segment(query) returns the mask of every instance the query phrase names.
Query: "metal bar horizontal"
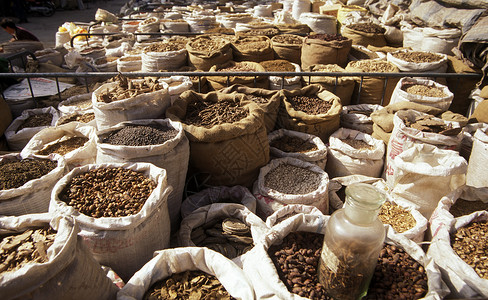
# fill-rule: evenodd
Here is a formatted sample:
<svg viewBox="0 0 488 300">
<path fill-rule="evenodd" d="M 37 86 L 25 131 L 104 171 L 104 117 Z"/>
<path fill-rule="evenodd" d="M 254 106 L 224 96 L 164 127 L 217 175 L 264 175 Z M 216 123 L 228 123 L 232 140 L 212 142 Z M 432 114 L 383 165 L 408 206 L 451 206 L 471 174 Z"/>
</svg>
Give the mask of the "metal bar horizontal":
<svg viewBox="0 0 488 300">
<path fill-rule="evenodd" d="M 178 72 L 98 72 L 76 73 L 0 73 L 0 78 L 24 78 L 47 77 L 65 77 L 63 78 L 80 77 L 101 77 L 108 78 L 121 74 L 130 78 L 147 77 L 159 77 L 182 76 L 241 76 L 305 76 L 358 77 L 362 76 L 367 77 L 392 78 L 399 77 L 426 77 L 449 78 L 481 78 L 483 74 L 473 73 L 412 73 L 408 72 L 402 73 L 398 73 L 346 72 L 311 72 L 307 71 L 301 72 L 205 72 L 201 71 L 197 72 Z"/>
</svg>

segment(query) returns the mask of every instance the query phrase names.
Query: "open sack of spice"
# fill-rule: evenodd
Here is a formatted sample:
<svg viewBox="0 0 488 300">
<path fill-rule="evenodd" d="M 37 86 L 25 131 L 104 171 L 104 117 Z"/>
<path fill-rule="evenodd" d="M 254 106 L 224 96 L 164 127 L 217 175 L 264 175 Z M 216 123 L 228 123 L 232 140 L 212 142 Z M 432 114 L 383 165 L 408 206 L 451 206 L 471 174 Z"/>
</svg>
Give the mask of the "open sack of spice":
<svg viewBox="0 0 488 300">
<path fill-rule="evenodd" d="M 279 209 L 289 204 L 301 204 L 314 206 L 324 213 L 328 213 L 329 207 L 328 191 L 329 179 L 328 174 L 322 169 L 316 165 L 302 160 L 290 157 L 285 157 L 271 160 L 269 164 L 261 168 L 258 178 L 254 184 L 253 189 L 253 194 L 257 200 L 257 214 L 264 219 Z"/>
<path fill-rule="evenodd" d="M 46 128 L 35 134 L 21 152 L 21 155 L 25 156 L 31 154 L 46 156 L 55 153 L 64 157 L 67 165 L 71 168 L 96 162 L 96 140 L 95 128 L 91 126 L 87 126 L 77 122 L 71 122 L 71 123 L 59 126 Z"/>
<path fill-rule="evenodd" d="M 395 232 L 417 243 L 423 242 L 425 233 L 427 229 L 428 220 L 418 211 L 418 206 L 413 203 L 397 198 L 392 197 L 387 186 L 385 181 L 381 178 L 377 178 L 360 175 L 350 175 L 348 176 L 332 178 L 329 185 L 329 199 L 331 207 L 331 212 L 343 207 L 345 200 L 345 196 L 344 189 L 348 186 L 355 183 L 366 183 L 370 184 L 385 192 L 386 200 L 382 205 L 378 215 L 381 222 L 386 225 L 392 227 Z"/>
<path fill-rule="evenodd" d="M 239 204 L 221 203 L 216 203 L 199 208 L 182 220 L 178 236 L 178 242 L 180 246 L 187 247 L 197 246 L 202 247 L 206 247 L 222 254 L 233 261 L 240 266 L 242 258 L 267 232 L 268 228 L 262 220 L 244 206 Z"/>
<path fill-rule="evenodd" d="M 165 170 L 148 163 L 110 163 L 105 164 L 93 164 L 75 168 L 57 182 L 52 191 L 49 212 L 57 215 L 72 216 L 80 226 L 81 230 L 79 235 L 83 237 L 85 244 L 98 262 L 111 268 L 123 279 L 127 280 L 152 257 L 154 251 L 164 249 L 169 246 L 170 234 L 170 219 L 167 204 L 168 196 L 172 190 L 167 181 L 167 174 Z"/>
<path fill-rule="evenodd" d="M 97 163 L 99 164 L 108 163 L 143 162 L 152 164 L 167 171 L 168 184 L 174 189 L 168 197 L 168 208 L 171 220 L 172 232 L 175 232 L 179 226 L 180 218 L 180 208 L 183 196 L 190 152 L 188 139 L 186 137 L 181 123 L 172 121 L 168 119 L 148 119 L 144 120 L 137 120 L 122 122 L 105 130 L 98 131 L 96 139 Z"/>
<path fill-rule="evenodd" d="M 442 271 L 443 277 L 450 289 L 452 297 L 461 298 L 475 298 L 479 297 L 484 298 L 488 297 L 488 273 L 486 256 L 487 254 L 486 239 L 488 230 L 488 212 L 484 210 L 475 212 L 455 218 L 436 218 L 431 222 L 432 240 L 427 254 L 431 256 Z M 456 192 L 448 197 L 453 199 L 460 192 Z M 455 208 L 454 206 L 450 208 L 454 212 Z"/>
<path fill-rule="evenodd" d="M 47 108 L 28 109 L 23 111 L 21 115 L 12 121 L 12 122 L 5 131 L 5 137 L 8 143 L 9 149 L 13 151 L 18 151 L 22 150 L 32 137 L 38 132 L 47 127 L 54 126 L 59 117 L 59 112 L 53 107 L 45 107 Z"/>
<path fill-rule="evenodd" d="M 70 114 L 79 111 L 84 111 L 92 109 L 92 93 L 85 93 L 71 96 L 65 100 L 60 102 L 57 107 L 62 116 L 63 115 Z"/>
<path fill-rule="evenodd" d="M 92 94 L 92 101 L 98 130 L 103 130 L 124 121 L 143 119 L 156 119 L 162 117 L 171 103 L 167 88 L 168 84 L 152 78 L 138 79 L 131 79 L 119 74 L 114 78 L 114 82 L 104 84 L 97 89 Z"/>
<path fill-rule="evenodd" d="M 183 247 L 154 252 L 156 256 L 144 265 L 117 294 L 117 299 L 122 300 L 149 299 L 232 299 L 246 300 L 255 298 L 252 285 L 241 269 L 231 261 L 220 254 L 207 248 L 191 247 Z"/>
<path fill-rule="evenodd" d="M 63 177 L 67 170 L 66 162 L 62 156 L 55 154 L 50 155 L 47 157 L 34 155 L 32 154 L 24 156 L 20 154 L 7 154 L 0 157 L 0 175 L 2 178 L 0 188 L 0 215 L 9 216 L 18 216 L 26 214 L 43 213 L 48 211 L 49 203 L 52 190 L 58 180 Z"/>
<path fill-rule="evenodd" d="M 248 208 L 252 213 L 256 213 L 256 199 L 246 187 L 240 186 L 234 186 L 230 187 L 224 186 L 212 186 L 190 195 L 185 199 L 183 201 L 181 205 L 181 214 L 182 218 L 185 218 L 191 214 L 196 210 L 202 207 L 218 203 L 230 203 L 241 204 Z"/>
<path fill-rule="evenodd" d="M 257 104 L 247 99 L 244 94 L 235 93 L 229 94 L 218 92 L 210 92 L 206 94 L 197 93 L 193 91 L 185 91 L 166 112 L 166 116 L 173 121 L 182 123 L 184 131 L 190 142 L 190 169 L 196 173 L 208 175 L 208 184 L 215 186 L 230 186 L 239 185 L 250 187 L 255 180 L 261 167 L 269 162 L 269 145 L 266 134 L 266 130 L 263 120 L 264 111 Z"/>
<path fill-rule="evenodd" d="M 47 299 L 115 299 L 118 289 L 106 275 L 99 264 L 85 246 L 82 237 L 77 235 L 80 230 L 73 218 L 63 217 L 52 218 L 51 214 L 44 214 L 30 214 L 17 217 L 0 217 L 0 255 L 1 259 L 0 268 L 0 289 L 4 300 L 24 298 Z M 82 289 L 79 282 L 83 282 Z"/>
<path fill-rule="evenodd" d="M 270 228 L 274 227 L 274 226 L 282 223 L 283 222 L 294 222 L 292 218 L 299 214 L 312 215 L 316 215 L 325 216 L 320 210 L 313 206 L 308 205 L 296 204 L 291 204 L 283 207 L 273 213 L 273 214 L 266 218 L 266 225 Z M 284 225 L 279 225 L 282 226 Z"/>
<path fill-rule="evenodd" d="M 257 299 L 324 299 L 325 291 L 318 281 L 317 271 L 324 231 L 329 217 L 319 214 L 311 214 L 299 213 L 272 227 L 264 239 L 251 250 L 243 262 L 243 270 L 249 277 L 255 290 Z"/>
<path fill-rule="evenodd" d="M 327 163 L 325 169 L 331 178 L 352 175 L 362 175 L 374 177 L 380 177 L 383 170 L 383 166 L 385 150 L 385 146 L 383 141 L 374 138 L 367 134 L 355 130 L 344 128 L 340 128 L 329 137 L 329 147 Z"/>
<path fill-rule="evenodd" d="M 327 147 L 320 138 L 314 135 L 286 129 L 278 129 L 268 134 L 268 138 L 270 145 L 270 154 L 272 158 L 292 157 L 315 164 L 324 170 L 327 160 Z"/>
</svg>

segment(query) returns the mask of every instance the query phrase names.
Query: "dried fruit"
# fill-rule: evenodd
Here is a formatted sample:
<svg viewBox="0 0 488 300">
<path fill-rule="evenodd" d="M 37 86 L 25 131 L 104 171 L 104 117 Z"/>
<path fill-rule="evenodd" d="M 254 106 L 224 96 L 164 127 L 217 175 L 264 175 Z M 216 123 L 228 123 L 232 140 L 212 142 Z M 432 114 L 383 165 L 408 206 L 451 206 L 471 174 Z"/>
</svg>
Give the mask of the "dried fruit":
<svg viewBox="0 0 488 300">
<path fill-rule="evenodd" d="M 155 282 L 144 295 L 143 300 L 182 300 L 186 299 L 195 300 L 213 300 L 217 299 L 222 300 L 229 300 L 233 299 L 215 276 L 207 274 L 201 271 L 186 271 L 186 272 L 174 274 L 163 280 Z"/>
<path fill-rule="evenodd" d="M 26 265 L 33 263 L 43 263 L 48 261 L 47 250 L 53 244 L 56 234 L 54 230 L 50 228 L 41 228 L 39 229 L 30 229 L 18 234 L 11 234 L 4 237 L 0 243 L 0 274 L 6 272 L 14 271 L 20 269 Z"/>
</svg>

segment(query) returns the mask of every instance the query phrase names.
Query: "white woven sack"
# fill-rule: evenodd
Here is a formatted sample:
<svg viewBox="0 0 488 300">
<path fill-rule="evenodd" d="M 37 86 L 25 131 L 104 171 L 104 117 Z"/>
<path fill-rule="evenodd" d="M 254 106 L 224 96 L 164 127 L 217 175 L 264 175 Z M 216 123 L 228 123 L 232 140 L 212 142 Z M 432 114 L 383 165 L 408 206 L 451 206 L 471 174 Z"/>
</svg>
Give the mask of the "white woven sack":
<svg viewBox="0 0 488 300">
<path fill-rule="evenodd" d="M 385 243 L 388 244 L 393 245 L 402 249 L 423 267 L 427 276 L 427 282 L 428 290 L 426 295 L 420 299 L 429 300 L 437 300 L 442 299 L 450 293 L 449 289 L 442 279 L 442 275 L 441 271 L 434 260 L 430 256 L 425 254 L 421 247 L 413 241 L 399 234 L 395 233 L 391 227 L 389 227 L 385 239 Z"/>
<path fill-rule="evenodd" d="M 373 177 L 380 177 L 383 169 L 384 156 L 385 152 L 385 146 L 383 141 L 373 138 L 369 135 L 356 130 L 340 128 L 329 137 L 329 148 L 326 168 L 325 169 L 331 178 L 352 175 L 361 175 Z M 348 139 L 360 140 L 374 147 L 372 149 L 357 149 L 349 145 L 341 140 Z"/>
<path fill-rule="evenodd" d="M 397 197 L 413 203 L 417 205 L 420 212 L 425 218 L 430 218 L 440 199 L 452 191 L 465 184 L 466 180 L 467 162 L 456 151 L 440 149 L 432 145 L 424 144 L 417 144 L 394 158 L 395 169 L 395 173 L 392 179 L 391 192 L 392 197 Z"/>
<path fill-rule="evenodd" d="M 219 24 L 216 21 L 216 20 L 215 16 L 207 16 L 201 15 L 203 16 L 188 16 L 183 18 L 186 20 L 190 28 L 190 32 L 203 33 L 203 32 L 212 28 L 218 27 Z"/>
<path fill-rule="evenodd" d="M 298 21 L 299 20 L 302 13 L 310 12 L 311 10 L 311 2 L 308 0 L 294 0 L 292 6 L 292 17 L 296 20 Z"/>
<path fill-rule="evenodd" d="M 373 134 L 373 122 L 370 116 L 372 112 L 379 110 L 384 107 L 380 105 L 368 104 L 358 104 L 354 105 L 343 106 L 341 113 L 340 119 L 340 123 L 341 127 L 352 129 L 363 132 L 367 134 Z M 363 112 L 364 110 L 364 114 L 359 112 Z"/>
<path fill-rule="evenodd" d="M 302 87 L 301 80 L 301 76 L 296 76 L 289 78 L 284 77 L 284 81 L 282 76 L 269 76 L 269 82 L 270 90 L 279 90 L 283 89 L 290 90 L 299 89 Z M 294 63 L 290 63 L 294 66 L 296 72 L 301 72 L 301 69 L 299 65 Z M 283 88 L 282 86 L 283 83 Z"/>
<path fill-rule="evenodd" d="M 391 53 L 387 53 L 387 61 L 393 64 L 399 68 L 403 72 L 409 72 L 420 73 L 425 72 L 440 73 L 444 73 L 447 71 L 448 63 L 447 55 L 438 53 L 437 54 L 443 57 L 439 61 L 433 62 L 416 63 L 404 61 L 404 60 L 394 57 Z M 399 50 L 396 52 L 410 52 L 410 50 Z"/>
<path fill-rule="evenodd" d="M 94 114 L 94 113 L 93 109 L 89 109 L 85 111 L 80 111 L 69 114 L 62 115 L 57 121 L 56 124 L 56 126 L 61 126 L 65 124 L 62 124 L 65 120 L 71 117 L 78 115 L 82 115 L 91 113 Z M 96 129 L 96 120 L 94 119 L 86 123 L 82 122 L 74 121 L 68 122 L 71 123 L 78 123 L 85 126 L 90 126 Z"/>
<path fill-rule="evenodd" d="M 22 156 L 27 156 L 30 154 L 36 154 L 46 146 L 60 142 L 72 137 L 85 137 L 89 139 L 83 146 L 68 153 L 63 156 L 68 167 L 72 168 L 83 165 L 95 163 L 96 159 L 96 139 L 95 128 L 78 122 L 73 122 L 55 127 L 46 128 L 37 133 L 24 148 L 21 153 Z"/>
<path fill-rule="evenodd" d="M 292 204 L 283 207 L 273 213 L 273 214 L 266 218 L 266 225 L 270 228 L 283 222 L 293 222 L 293 217 L 299 214 L 314 215 L 325 216 L 320 210 L 313 206 L 304 205 L 300 204 Z"/>
<path fill-rule="evenodd" d="M 247 224 L 250 228 L 254 244 L 256 244 L 262 239 L 269 229 L 262 219 L 261 219 L 243 205 L 231 203 L 216 203 L 201 207 L 193 212 L 182 220 L 179 232 L 178 233 L 178 244 L 182 247 L 194 247 L 195 245 L 190 237 L 193 229 L 217 219 L 236 218 Z M 249 251 L 244 254 L 231 260 L 239 266 L 242 266 L 242 261 Z"/>
<path fill-rule="evenodd" d="M 163 31 L 166 32 L 181 33 L 185 33 L 190 31 L 190 27 L 186 21 L 183 22 L 179 21 L 179 22 L 167 20 L 161 23 L 160 28 L 162 27 Z"/>
<path fill-rule="evenodd" d="M 60 102 L 58 105 L 58 109 L 61 114 L 61 115 L 65 115 L 70 114 L 77 112 L 84 112 L 88 110 L 92 110 L 92 102 L 91 104 L 92 93 L 84 93 L 86 94 L 81 94 L 69 97 L 69 98 L 65 100 Z M 76 102 L 80 102 L 81 101 L 89 101 L 90 103 L 86 105 L 88 107 L 81 107 L 76 105 Z"/>
<path fill-rule="evenodd" d="M 146 52 L 141 54 L 142 60 L 142 66 L 141 68 L 143 72 L 157 72 L 161 70 L 177 70 L 186 65 L 187 63 L 187 58 L 188 54 L 186 49 L 182 49 L 177 51 L 157 52 Z"/>
<path fill-rule="evenodd" d="M 0 190 L 0 215 L 8 216 L 9 215 L 17 216 L 36 213 L 43 213 L 48 211 L 51 192 L 57 181 L 64 175 L 67 170 L 65 160 L 60 155 L 51 155 L 47 157 L 49 159 L 57 162 L 57 167 L 47 174 L 39 178 L 31 180 L 18 188 L 4 190 Z M 0 163 L 27 158 L 46 158 L 34 155 L 30 155 L 25 157 L 18 154 L 8 154 L 6 155 L 0 156 Z"/>
<path fill-rule="evenodd" d="M 167 174 L 165 170 L 148 163 L 110 163 L 112 164 L 86 165 L 74 169 L 57 182 L 53 189 L 49 206 L 49 212 L 56 215 L 72 216 L 77 221 L 81 230 L 79 234 L 98 262 L 113 269 L 123 280 L 127 280 L 151 258 L 154 251 L 164 249 L 169 246 L 170 234 L 170 221 L 167 206 L 167 198 L 172 189 L 167 182 Z M 157 185 L 148 198 L 142 208 L 137 214 L 123 217 L 107 217 L 95 218 L 83 214 L 59 199 L 59 195 L 74 176 L 97 168 L 120 167 L 140 172 L 155 181 Z"/>
<path fill-rule="evenodd" d="M 158 167 L 166 170 L 168 177 L 168 183 L 174 190 L 169 194 L 167 203 L 172 228 L 178 228 L 180 219 L 180 209 L 182 201 L 190 153 L 189 144 L 181 123 L 172 121 L 168 119 L 160 119 L 158 120 L 151 119 L 147 120 L 138 120 L 120 123 L 114 126 L 109 129 L 97 132 L 96 147 L 97 151 L 96 164 L 132 162 L 134 163 L 141 162 L 150 163 Z M 121 129 L 129 124 L 136 125 L 160 125 L 178 130 L 176 136 L 159 145 L 136 146 L 111 145 L 113 144 L 103 143 L 103 139 L 111 132 Z"/>
<path fill-rule="evenodd" d="M 434 145 L 439 148 L 451 150 L 457 150 L 459 147 L 463 136 L 462 132 L 455 136 L 447 136 L 435 133 L 423 132 L 414 128 L 408 127 L 403 123 L 403 118 L 407 117 L 413 121 L 414 117 L 428 115 L 423 113 L 412 110 L 408 110 L 395 113 L 393 120 L 394 127 L 387 147 L 387 153 L 384 174 L 387 183 L 391 188 L 395 170 L 394 158 L 401 153 L 417 144 L 427 144 Z M 451 124 L 455 127 L 459 127 L 459 123 L 444 121 L 445 124 Z M 434 120 L 439 120 L 438 118 L 434 118 Z"/>
<path fill-rule="evenodd" d="M 136 22 L 132 21 L 130 23 L 135 23 L 137 24 L 130 24 L 128 23 L 130 22 L 123 22 L 122 25 L 122 32 L 130 33 L 134 33 L 138 28 L 140 22 Z"/>
<path fill-rule="evenodd" d="M 94 60 L 94 63 L 97 69 L 101 72 L 116 72 L 117 70 L 117 60 L 115 60 L 108 62 L 99 64 L 98 62 L 99 62 L 107 58 L 108 57 L 113 57 L 113 55 L 110 55 L 114 52 L 112 50 L 111 53 L 106 55 L 105 57 Z M 116 55 L 118 56 L 122 56 L 122 54 L 120 55 Z M 116 53 L 119 54 L 121 53 Z"/>
<path fill-rule="evenodd" d="M 253 19 L 252 15 L 245 13 L 234 13 L 232 14 L 228 14 L 221 16 L 220 22 L 224 28 L 229 28 L 234 29 L 238 23 L 248 23 L 252 21 Z"/>
<path fill-rule="evenodd" d="M 401 233 L 396 233 L 393 228 L 389 224 L 388 227 L 397 234 L 405 237 L 419 244 L 423 242 L 424 240 L 425 233 L 427 229 L 428 221 L 418 210 L 418 206 L 410 202 L 400 199 L 396 199 L 392 197 L 387 193 L 387 201 L 391 202 L 408 211 L 412 215 L 415 220 L 415 226 Z"/>
<path fill-rule="evenodd" d="M 142 65 L 142 59 L 141 55 L 128 55 L 122 57 L 117 60 L 117 71 L 120 72 L 136 72 L 141 71 Z M 129 56 L 136 57 L 140 58 L 136 60 L 124 60 L 125 57 L 130 57 Z"/>
<path fill-rule="evenodd" d="M 301 204 L 314 206 L 324 213 L 327 213 L 329 209 L 328 196 L 329 175 L 321 169 L 321 168 L 314 164 L 290 157 L 285 157 L 283 158 L 273 159 L 265 166 L 261 168 L 257 181 L 253 184 L 253 194 L 257 200 L 257 212 L 260 217 L 265 218 L 284 206 L 291 204 Z M 320 183 L 317 189 L 307 194 L 299 195 L 284 194 L 269 188 L 265 184 L 265 176 L 272 170 L 282 164 L 289 164 L 298 167 L 305 168 L 320 175 Z"/>
<path fill-rule="evenodd" d="M 279 129 L 268 134 L 268 140 L 270 144 L 275 140 L 280 138 L 284 136 L 296 137 L 313 144 L 317 147 L 317 150 L 312 151 L 305 153 L 299 153 L 285 152 L 277 148 L 270 146 L 270 156 L 278 158 L 287 157 L 291 157 L 315 164 L 324 170 L 327 160 L 327 147 L 320 138 L 314 135 L 309 134 L 285 129 Z"/>
<path fill-rule="evenodd" d="M 171 105 L 170 97 L 166 88 L 161 89 L 154 92 L 142 94 L 134 97 L 115 101 L 110 103 L 98 102 L 98 95 L 110 88 L 119 84 L 114 82 L 102 85 L 92 93 L 92 101 L 98 130 L 105 130 L 121 122 L 134 120 L 147 119 L 154 119 L 162 117 L 166 110 Z"/>
<path fill-rule="evenodd" d="M 474 269 L 461 259 L 453 250 L 450 241 L 450 233 L 454 233 L 460 228 L 464 227 L 475 221 L 488 221 L 488 213 L 485 211 L 480 211 L 469 215 L 453 219 L 439 219 L 431 224 L 431 229 L 433 237 L 427 254 L 432 257 L 443 273 L 443 277 L 450 289 L 452 297 L 465 299 L 474 298 L 484 298 L 488 297 L 488 280 L 482 278 L 476 273 Z"/>
<path fill-rule="evenodd" d="M 321 34 L 337 34 L 337 19 L 333 16 L 310 12 L 305 12 L 300 15 L 300 22 L 303 24 L 307 24 L 311 29 L 314 33 Z"/>
<path fill-rule="evenodd" d="M 56 122 L 59 117 L 59 112 L 53 107 L 44 107 L 46 108 L 41 108 L 24 110 L 20 116 L 13 120 L 9 127 L 5 131 L 5 136 L 9 146 L 9 149 L 13 151 L 18 151 L 22 150 L 29 141 L 36 133 L 49 126 L 30 127 L 22 129 L 18 131 L 17 130 L 24 122 L 27 119 L 31 116 L 41 114 L 50 114 L 53 116 L 52 121 L 50 126 L 55 126 Z"/>
<path fill-rule="evenodd" d="M 65 46 L 64 45 L 64 44 L 70 42 L 71 36 L 70 38 L 70 34 L 68 31 L 62 32 L 57 31 L 55 37 L 55 46 L 56 48 Z"/>
<path fill-rule="evenodd" d="M 460 38 L 462 33 L 461 29 L 455 28 L 448 28 L 438 29 L 426 27 L 422 29 L 423 38 L 422 39 L 421 50 L 430 52 L 447 54 L 452 56 L 452 49 L 457 47 Z"/>
<path fill-rule="evenodd" d="M 486 167 L 488 162 L 488 135 L 486 134 L 487 130 L 484 131 L 479 128 L 474 135 L 472 151 L 467 172 L 467 180 L 466 184 L 470 186 L 481 188 L 488 188 L 488 179 Z"/>
<path fill-rule="evenodd" d="M 392 104 L 404 101 L 416 103 L 429 106 L 438 108 L 444 111 L 448 110 L 454 97 L 454 95 L 447 86 L 443 85 L 432 80 L 419 78 L 413 78 L 405 77 L 400 79 L 396 85 L 394 90 L 389 104 Z M 406 92 L 401 88 L 405 85 L 409 85 L 412 84 L 417 84 L 440 89 L 446 95 L 443 97 L 431 97 L 413 94 Z"/>
<path fill-rule="evenodd" d="M 253 12 L 253 16 L 257 18 L 262 17 L 273 17 L 273 10 L 271 5 L 266 5 L 262 4 L 254 7 Z"/>
<path fill-rule="evenodd" d="M 82 237 L 78 236 L 79 228 L 72 218 L 52 218 L 51 214 L 33 214 L 17 217 L 0 217 L 0 234 L 20 233 L 26 230 L 47 227 L 51 227 L 57 231 L 54 242 L 47 250 L 48 261 L 43 263 L 30 263 L 18 270 L 2 273 L 0 280 L 0 288 L 3 300 L 18 299 L 80 299 L 114 299 L 118 290 L 111 280 L 106 276 L 101 267 L 94 259 L 88 249 L 84 246 Z"/>
<path fill-rule="evenodd" d="M 274 28 L 274 25 L 271 23 L 267 23 L 263 22 L 258 24 L 242 23 L 237 23 L 235 28 L 235 32 L 244 32 L 256 29 L 267 29 Z"/>
<path fill-rule="evenodd" d="M 402 25 L 401 30 L 403 34 L 403 47 L 406 48 L 410 48 L 414 51 L 422 51 L 422 43 L 423 37 L 422 28 L 416 27 L 414 28 L 410 26 L 403 26 Z"/>
<path fill-rule="evenodd" d="M 246 187 L 240 186 L 234 186 L 230 187 L 224 186 L 212 186 L 188 197 L 181 203 L 181 214 L 182 218 L 185 218 L 198 209 L 202 207 L 217 203 L 236 203 L 241 204 L 254 213 L 256 212 L 256 200 L 250 191 Z"/>
<path fill-rule="evenodd" d="M 190 270 L 199 270 L 216 277 L 231 296 L 236 299 L 243 300 L 254 299 L 254 291 L 252 285 L 247 277 L 239 267 L 219 253 L 206 248 L 194 247 L 184 247 L 164 250 L 155 252 L 155 257 L 143 266 L 117 294 L 117 300 L 130 300 L 143 299 L 144 295 L 155 282 L 162 280 L 174 274 L 181 273 Z"/>
<path fill-rule="evenodd" d="M 290 300 L 303 300 L 307 299 L 290 292 L 281 280 L 273 263 L 267 252 L 270 247 L 274 244 L 280 243 L 289 233 L 301 231 L 324 234 L 327 223 L 330 217 L 324 215 L 299 213 L 272 227 L 261 243 L 257 244 L 253 249 L 249 251 L 243 262 L 243 269 L 245 274 L 253 274 L 249 278 L 254 288 L 257 299 Z"/>
<path fill-rule="evenodd" d="M 171 100 L 171 105 L 179 98 L 180 94 L 192 88 L 193 87 L 193 83 L 189 76 L 172 76 L 169 78 L 163 78 L 159 79 L 159 80 L 168 84 L 168 92 L 170 96 Z M 173 86 L 170 85 L 174 82 L 180 82 L 180 84 Z"/>
<path fill-rule="evenodd" d="M 463 156 L 469 163 L 471 152 L 472 154 L 472 149 L 474 138 L 473 136 L 478 129 L 481 129 L 482 132 L 486 132 L 487 129 L 488 131 L 488 124 L 486 123 L 472 123 L 466 125 L 463 130 L 463 139 L 462 139 L 460 148 L 459 152 L 461 156 Z M 469 165 L 468 168 L 469 170 Z"/>
<path fill-rule="evenodd" d="M 153 17 L 151 17 L 139 23 L 137 31 L 143 33 L 151 33 L 158 32 L 160 26 L 159 21 L 157 18 Z M 146 22 L 147 21 L 146 25 L 142 23 Z"/>
</svg>

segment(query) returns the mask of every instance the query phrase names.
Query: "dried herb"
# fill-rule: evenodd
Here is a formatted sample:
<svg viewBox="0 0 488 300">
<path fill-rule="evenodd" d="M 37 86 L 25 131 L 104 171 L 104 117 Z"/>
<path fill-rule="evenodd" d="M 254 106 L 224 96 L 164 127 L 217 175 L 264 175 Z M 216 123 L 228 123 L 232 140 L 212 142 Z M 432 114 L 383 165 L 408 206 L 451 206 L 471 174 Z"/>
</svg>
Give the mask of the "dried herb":
<svg viewBox="0 0 488 300">
<path fill-rule="evenodd" d="M 188 106 L 186 116 L 184 122 L 187 124 L 209 128 L 215 125 L 218 125 L 226 123 L 233 123 L 245 118 L 248 114 L 248 110 L 240 106 L 236 103 L 228 101 L 211 102 L 199 101 Z"/>
</svg>

